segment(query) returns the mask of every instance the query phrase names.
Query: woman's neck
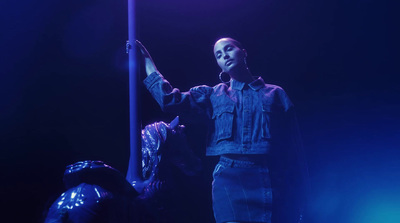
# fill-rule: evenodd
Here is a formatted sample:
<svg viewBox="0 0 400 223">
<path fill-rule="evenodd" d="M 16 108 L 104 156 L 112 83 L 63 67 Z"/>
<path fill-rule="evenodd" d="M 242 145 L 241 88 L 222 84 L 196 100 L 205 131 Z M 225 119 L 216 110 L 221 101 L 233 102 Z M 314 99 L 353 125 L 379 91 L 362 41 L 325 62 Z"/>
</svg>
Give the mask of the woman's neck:
<svg viewBox="0 0 400 223">
<path fill-rule="evenodd" d="M 229 74 L 231 77 L 231 78 L 241 82 L 248 83 L 250 83 L 255 80 L 254 79 L 250 71 L 247 66 L 246 66 L 233 70 L 230 71 Z"/>
</svg>

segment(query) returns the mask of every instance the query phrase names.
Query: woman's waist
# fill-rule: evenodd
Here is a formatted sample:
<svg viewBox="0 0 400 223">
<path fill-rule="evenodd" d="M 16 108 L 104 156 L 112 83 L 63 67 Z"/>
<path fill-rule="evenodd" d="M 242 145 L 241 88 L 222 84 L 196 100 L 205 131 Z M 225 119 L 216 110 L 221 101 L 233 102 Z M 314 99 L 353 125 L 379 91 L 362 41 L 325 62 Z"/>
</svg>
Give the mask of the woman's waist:
<svg viewBox="0 0 400 223">
<path fill-rule="evenodd" d="M 271 146 L 269 142 L 256 143 L 246 144 L 242 144 L 231 141 L 220 141 L 222 142 L 209 144 L 207 147 L 206 155 L 208 156 L 212 156 L 230 154 L 241 155 L 245 156 L 252 155 L 262 155 L 269 154 Z"/>
<path fill-rule="evenodd" d="M 249 155 L 235 154 L 222 154 L 220 157 L 219 163 L 223 163 L 225 166 L 238 167 L 242 167 L 263 166 L 267 166 L 269 162 L 268 161 L 268 155 L 264 154 L 253 154 Z"/>
</svg>

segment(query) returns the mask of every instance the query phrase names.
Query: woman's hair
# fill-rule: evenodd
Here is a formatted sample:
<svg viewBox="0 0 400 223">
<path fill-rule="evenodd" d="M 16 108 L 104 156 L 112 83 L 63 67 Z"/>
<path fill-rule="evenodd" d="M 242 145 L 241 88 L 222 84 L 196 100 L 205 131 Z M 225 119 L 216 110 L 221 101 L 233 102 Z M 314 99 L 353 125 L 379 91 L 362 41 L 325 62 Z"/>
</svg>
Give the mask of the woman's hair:
<svg viewBox="0 0 400 223">
<path fill-rule="evenodd" d="M 218 41 L 217 42 L 222 39 L 226 39 L 232 41 L 230 42 L 234 42 L 232 43 L 241 49 L 244 49 L 243 45 L 238 41 L 230 37 L 225 37 L 218 39 Z"/>
</svg>

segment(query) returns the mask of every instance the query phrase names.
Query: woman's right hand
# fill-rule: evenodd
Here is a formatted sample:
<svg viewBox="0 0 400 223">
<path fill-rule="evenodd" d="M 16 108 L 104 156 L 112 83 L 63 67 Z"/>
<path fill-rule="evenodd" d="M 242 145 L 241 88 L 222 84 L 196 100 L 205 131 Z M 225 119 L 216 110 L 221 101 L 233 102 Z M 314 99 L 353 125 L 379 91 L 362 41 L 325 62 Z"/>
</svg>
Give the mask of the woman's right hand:
<svg viewBox="0 0 400 223">
<path fill-rule="evenodd" d="M 140 41 L 136 40 L 136 44 L 139 48 L 144 58 L 145 64 L 145 66 L 146 72 L 148 76 L 152 73 L 157 71 L 157 69 L 154 62 L 151 57 L 149 53 L 142 43 Z"/>
</svg>

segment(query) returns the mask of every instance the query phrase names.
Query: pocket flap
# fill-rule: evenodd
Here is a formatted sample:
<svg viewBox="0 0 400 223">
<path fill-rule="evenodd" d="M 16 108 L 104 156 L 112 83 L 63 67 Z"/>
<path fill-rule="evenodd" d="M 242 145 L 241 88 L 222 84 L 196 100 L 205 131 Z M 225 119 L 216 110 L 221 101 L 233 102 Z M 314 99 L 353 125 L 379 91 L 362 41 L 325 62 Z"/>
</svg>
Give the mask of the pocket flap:
<svg viewBox="0 0 400 223">
<path fill-rule="evenodd" d="M 222 104 L 215 107 L 214 106 L 213 114 L 212 118 L 214 119 L 215 117 L 219 116 L 223 113 L 233 113 L 234 109 L 234 104 L 228 103 L 226 104 Z"/>
</svg>

